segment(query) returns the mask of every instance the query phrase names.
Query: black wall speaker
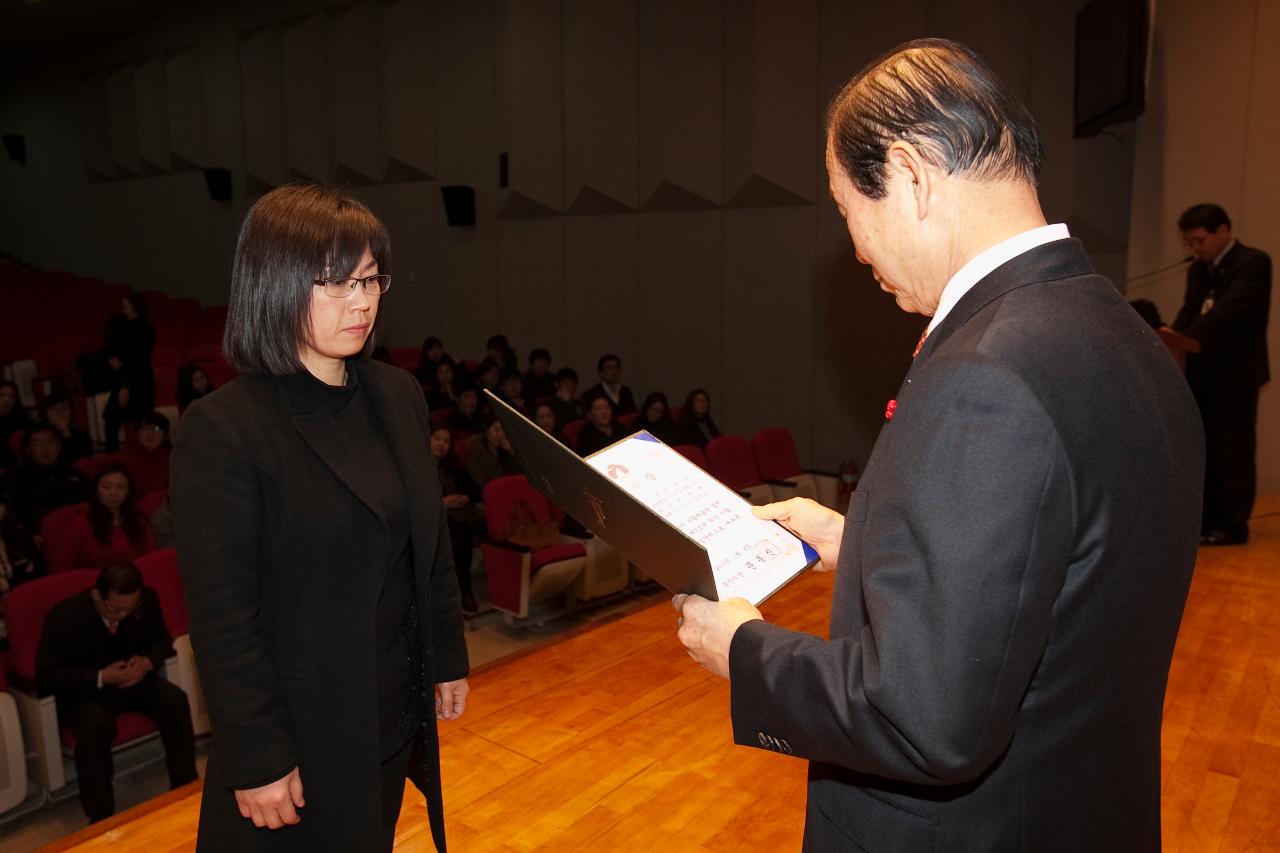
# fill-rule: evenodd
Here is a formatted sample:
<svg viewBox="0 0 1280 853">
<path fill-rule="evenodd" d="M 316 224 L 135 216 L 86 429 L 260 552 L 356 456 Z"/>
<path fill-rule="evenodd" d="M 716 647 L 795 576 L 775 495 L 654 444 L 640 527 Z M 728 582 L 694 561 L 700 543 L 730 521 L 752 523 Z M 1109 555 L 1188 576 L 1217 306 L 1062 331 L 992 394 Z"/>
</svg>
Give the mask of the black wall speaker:
<svg viewBox="0 0 1280 853">
<path fill-rule="evenodd" d="M 26 146 L 25 137 L 19 134 L 11 134 L 7 133 L 3 135 L 3 143 L 8 155 L 9 159 L 20 164 L 25 164 L 26 160 Z"/>
<path fill-rule="evenodd" d="M 473 187 L 465 185 L 441 186 L 441 192 L 444 205 L 447 224 L 452 227 L 476 226 L 476 210 L 475 191 Z"/>
<path fill-rule="evenodd" d="M 231 173 L 227 168 L 207 168 L 203 170 L 210 199 L 214 201 L 230 201 L 232 197 Z"/>
</svg>

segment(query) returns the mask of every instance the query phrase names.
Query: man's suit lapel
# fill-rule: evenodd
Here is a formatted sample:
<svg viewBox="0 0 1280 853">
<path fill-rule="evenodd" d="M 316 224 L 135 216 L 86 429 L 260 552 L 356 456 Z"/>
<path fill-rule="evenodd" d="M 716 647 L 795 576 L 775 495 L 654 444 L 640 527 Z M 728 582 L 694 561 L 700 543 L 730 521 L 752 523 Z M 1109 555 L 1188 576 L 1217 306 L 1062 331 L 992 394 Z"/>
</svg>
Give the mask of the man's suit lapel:
<svg viewBox="0 0 1280 853">
<path fill-rule="evenodd" d="M 1058 240 L 1039 246 L 1012 259 L 994 270 L 976 284 L 953 308 L 936 328 L 929 334 L 914 361 L 911 372 L 923 366 L 930 354 L 984 307 L 1015 289 L 1032 284 L 1094 273 L 1093 269 L 1080 241 L 1073 238 Z"/>
</svg>

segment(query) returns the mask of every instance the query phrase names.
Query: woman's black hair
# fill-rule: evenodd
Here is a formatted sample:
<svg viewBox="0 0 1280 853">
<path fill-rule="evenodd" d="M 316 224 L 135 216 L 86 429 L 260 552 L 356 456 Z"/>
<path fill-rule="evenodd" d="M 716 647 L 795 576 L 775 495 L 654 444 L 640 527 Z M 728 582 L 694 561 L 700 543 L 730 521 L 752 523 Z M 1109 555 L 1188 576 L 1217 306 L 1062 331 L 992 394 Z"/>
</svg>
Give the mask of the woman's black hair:
<svg viewBox="0 0 1280 853">
<path fill-rule="evenodd" d="M 311 338 L 310 305 L 316 280 L 347 275 L 356 268 L 368 248 L 381 274 L 391 274 L 390 238 L 384 226 L 364 204 L 332 187 L 308 182 L 289 184 L 269 192 L 253 205 L 241 226 L 234 263 L 223 347 L 228 361 L 238 372 L 274 375 L 294 374 L 304 370 L 299 352 Z M 373 349 L 373 334 L 366 341 L 364 355 Z M 375 330 L 382 319 L 379 311 Z"/>
<path fill-rule="evenodd" d="M 142 545 L 146 527 L 145 519 L 135 506 L 134 483 L 131 473 L 126 465 L 116 462 L 107 462 L 100 465 L 95 472 L 92 479 L 92 488 L 86 513 L 95 539 L 103 545 L 110 545 L 113 526 L 113 515 L 110 509 L 101 503 L 98 494 L 98 485 L 104 477 L 113 474 L 123 474 L 128 484 L 128 492 L 119 510 L 121 526 L 131 544 L 138 548 Z"/>
<path fill-rule="evenodd" d="M 179 368 L 177 383 L 176 396 L 180 407 L 185 408 L 195 400 L 215 390 L 216 386 L 207 370 L 197 365 L 186 364 Z M 194 390 L 193 379 L 197 372 L 204 374 L 206 378 L 207 388 L 203 395 Z"/>
<path fill-rule="evenodd" d="M 706 417 L 710 418 L 710 407 L 711 397 L 705 388 L 699 387 L 690 391 L 687 395 L 685 399 L 683 411 L 683 416 L 685 420 L 694 420 L 694 414 L 693 402 L 696 396 L 703 395 L 707 397 L 708 403 L 708 411 Z"/>
<path fill-rule="evenodd" d="M 639 408 L 639 421 L 646 423 L 654 423 L 648 420 L 648 409 L 656 402 L 661 402 L 664 406 L 662 419 L 656 423 L 670 424 L 672 422 L 669 402 L 667 396 L 662 391 L 653 391 L 648 394 Z"/>
</svg>

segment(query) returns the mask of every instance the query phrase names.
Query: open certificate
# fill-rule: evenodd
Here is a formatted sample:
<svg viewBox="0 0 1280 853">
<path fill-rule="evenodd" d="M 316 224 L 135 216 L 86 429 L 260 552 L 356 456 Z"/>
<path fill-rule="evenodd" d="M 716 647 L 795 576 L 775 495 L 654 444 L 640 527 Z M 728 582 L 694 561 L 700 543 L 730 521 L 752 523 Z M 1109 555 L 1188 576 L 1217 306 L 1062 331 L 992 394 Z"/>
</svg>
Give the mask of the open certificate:
<svg viewBox="0 0 1280 853">
<path fill-rule="evenodd" d="M 815 560 L 815 551 L 777 523 L 756 518 L 748 502 L 682 455 L 662 443 L 643 430 L 588 457 L 585 461 L 707 550 L 720 599 L 742 597 L 757 605 Z"/>
</svg>

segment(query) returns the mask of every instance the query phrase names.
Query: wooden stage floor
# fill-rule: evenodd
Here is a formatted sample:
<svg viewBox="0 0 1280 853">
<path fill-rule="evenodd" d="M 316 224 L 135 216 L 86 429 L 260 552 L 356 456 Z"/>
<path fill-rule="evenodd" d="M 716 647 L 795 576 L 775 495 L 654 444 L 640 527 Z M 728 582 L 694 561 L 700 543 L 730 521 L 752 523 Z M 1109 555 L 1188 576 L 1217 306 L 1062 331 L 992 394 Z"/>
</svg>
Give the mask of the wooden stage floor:
<svg viewBox="0 0 1280 853">
<path fill-rule="evenodd" d="M 473 674 L 470 707 L 461 722 L 442 725 L 442 766 L 450 846 L 455 851 L 692 850 L 798 850 L 802 827 L 805 763 L 731 743 L 727 685 L 697 669 L 674 639 L 674 613 L 664 602 Z M 1259 500 L 1252 542 L 1244 548 L 1202 549 L 1172 667 L 1163 734 L 1165 852 L 1280 851 L 1280 495 Z M 193 849 L 200 791 L 196 782 L 45 850 L 185 851 Z M 809 573 L 765 605 L 765 617 L 799 630 L 825 633 L 833 575 Z M 396 850 L 433 850 L 420 796 L 408 786 Z"/>
</svg>

